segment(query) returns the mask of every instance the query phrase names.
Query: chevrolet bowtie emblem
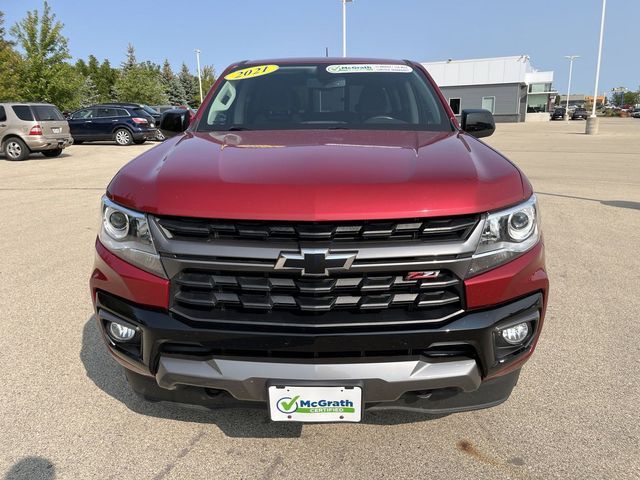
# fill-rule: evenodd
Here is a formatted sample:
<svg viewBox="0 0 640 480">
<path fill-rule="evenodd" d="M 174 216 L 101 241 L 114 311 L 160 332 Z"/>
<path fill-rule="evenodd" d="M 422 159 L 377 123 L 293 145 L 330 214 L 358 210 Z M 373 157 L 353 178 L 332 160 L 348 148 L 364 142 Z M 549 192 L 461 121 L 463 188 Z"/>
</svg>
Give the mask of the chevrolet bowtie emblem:
<svg viewBox="0 0 640 480">
<path fill-rule="evenodd" d="M 328 249 L 306 249 L 304 248 L 299 251 L 285 251 L 281 252 L 276 262 L 275 269 L 283 270 L 296 271 L 305 276 L 327 276 L 332 272 L 346 270 L 350 268 L 356 258 L 357 252 L 348 252 L 330 253 Z"/>
</svg>

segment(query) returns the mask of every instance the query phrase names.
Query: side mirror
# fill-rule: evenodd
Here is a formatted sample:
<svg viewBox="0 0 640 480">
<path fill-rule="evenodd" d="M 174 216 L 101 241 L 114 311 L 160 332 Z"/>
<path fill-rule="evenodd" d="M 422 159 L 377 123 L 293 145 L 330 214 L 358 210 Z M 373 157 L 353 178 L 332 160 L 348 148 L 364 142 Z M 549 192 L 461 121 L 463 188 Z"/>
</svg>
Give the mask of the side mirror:
<svg viewBox="0 0 640 480">
<path fill-rule="evenodd" d="M 172 109 L 164 112 L 159 123 L 159 128 L 165 137 L 169 138 L 185 131 L 189 127 L 191 119 L 188 111 L 181 109 Z"/>
<path fill-rule="evenodd" d="M 490 111 L 482 109 L 469 109 L 467 110 L 462 110 L 461 117 L 461 128 L 468 134 L 477 138 L 487 137 L 491 135 L 495 132 L 495 123 L 493 115 Z"/>
</svg>

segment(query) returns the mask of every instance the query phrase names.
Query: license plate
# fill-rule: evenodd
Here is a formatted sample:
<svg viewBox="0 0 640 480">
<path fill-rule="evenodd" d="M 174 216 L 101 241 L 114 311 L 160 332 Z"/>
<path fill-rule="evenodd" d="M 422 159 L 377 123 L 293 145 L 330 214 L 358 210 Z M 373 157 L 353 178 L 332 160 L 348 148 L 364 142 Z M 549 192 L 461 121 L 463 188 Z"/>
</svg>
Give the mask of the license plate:
<svg viewBox="0 0 640 480">
<path fill-rule="evenodd" d="M 61 127 L 52 127 L 52 133 L 56 133 L 55 134 L 61 133 L 62 129 Z"/>
<path fill-rule="evenodd" d="M 358 387 L 321 387 L 299 386 L 270 386 L 268 390 L 270 415 L 272 421 L 323 422 L 360 422 L 362 413 L 362 389 Z"/>
</svg>

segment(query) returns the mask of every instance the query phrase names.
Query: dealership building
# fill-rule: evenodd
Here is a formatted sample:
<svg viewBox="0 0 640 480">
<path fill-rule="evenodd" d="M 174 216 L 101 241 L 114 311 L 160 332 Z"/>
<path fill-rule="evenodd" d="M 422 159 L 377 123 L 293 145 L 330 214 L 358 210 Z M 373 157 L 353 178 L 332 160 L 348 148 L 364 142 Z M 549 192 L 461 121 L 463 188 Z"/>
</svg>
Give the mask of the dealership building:
<svg viewBox="0 0 640 480">
<path fill-rule="evenodd" d="M 531 64 L 529 55 L 463 60 L 451 60 L 421 63 L 429 72 L 441 89 L 453 111 L 458 117 L 463 109 L 473 109 L 482 108 L 491 111 L 498 122 L 548 121 L 550 110 L 557 94 L 553 89 L 553 71 L 537 71 Z"/>
</svg>

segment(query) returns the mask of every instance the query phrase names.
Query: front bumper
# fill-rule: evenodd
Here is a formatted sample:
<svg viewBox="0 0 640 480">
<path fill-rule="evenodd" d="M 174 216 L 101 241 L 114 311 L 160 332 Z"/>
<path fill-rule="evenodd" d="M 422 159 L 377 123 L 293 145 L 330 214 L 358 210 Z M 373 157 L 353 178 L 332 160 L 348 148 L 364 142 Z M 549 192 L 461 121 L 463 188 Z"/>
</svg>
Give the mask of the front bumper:
<svg viewBox="0 0 640 480">
<path fill-rule="evenodd" d="M 73 139 L 70 135 L 66 137 L 29 136 L 25 138 L 25 142 L 32 152 L 56 149 L 63 149 L 73 144 Z"/>
<path fill-rule="evenodd" d="M 267 387 L 272 384 L 361 385 L 366 408 L 387 408 L 414 409 L 431 413 L 467 410 L 495 405 L 507 399 L 516 383 L 521 365 L 533 351 L 541 328 L 543 311 L 543 294 L 538 292 L 494 308 L 472 311 L 443 325 L 417 330 L 390 332 L 357 332 L 346 334 L 291 334 L 218 330 L 182 322 L 165 310 L 139 306 L 99 290 L 95 298 L 98 324 L 110 351 L 128 371 L 128 378 L 134 390 L 148 398 L 214 406 L 246 402 L 263 405 L 267 398 Z M 495 336 L 499 328 L 522 321 L 530 322 L 534 332 L 522 348 L 504 354 L 496 347 Z M 120 345 L 110 340 L 105 328 L 107 321 L 121 319 L 139 330 L 139 346 Z M 258 352 L 270 352 L 269 356 L 256 356 Z M 350 356 L 352 352 L 362 352 L 360 357 Z M 347 357 L 337 352 L 350 352 Z"/>
</svg>

